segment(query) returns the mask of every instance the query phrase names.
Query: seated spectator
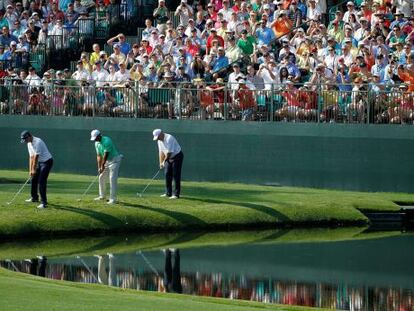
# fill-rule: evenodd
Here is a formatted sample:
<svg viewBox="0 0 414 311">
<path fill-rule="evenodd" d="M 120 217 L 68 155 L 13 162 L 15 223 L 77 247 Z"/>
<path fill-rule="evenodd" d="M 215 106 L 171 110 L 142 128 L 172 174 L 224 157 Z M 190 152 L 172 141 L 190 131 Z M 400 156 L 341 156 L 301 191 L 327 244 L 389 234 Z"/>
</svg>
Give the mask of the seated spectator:
<svg viewBox="0 0 414 311">
<path fill-rule="evenodd" d="M 13 41 L 17 42 L 19 40 L 14 35 L 10 34 L 10 31 L 8 26 L 4 26 L 3 28 L 2 26 L 2 33 L 0 36 L 0 44 L 4 46 L 10 46 L 10 43 Z"/>
<path fill-rule="evenodd" d="M 124 34 L 121 33 L 109 39 L 107 42 L 108 45 L 113 46 L 117 44 L 119 47 L 120 51 L 123 55 L 127 55 L 131 49 L 131 47 L 129 43 L 127 42 Z M 147 52 L 150 53 L 151 51 Z"/>
</svg>

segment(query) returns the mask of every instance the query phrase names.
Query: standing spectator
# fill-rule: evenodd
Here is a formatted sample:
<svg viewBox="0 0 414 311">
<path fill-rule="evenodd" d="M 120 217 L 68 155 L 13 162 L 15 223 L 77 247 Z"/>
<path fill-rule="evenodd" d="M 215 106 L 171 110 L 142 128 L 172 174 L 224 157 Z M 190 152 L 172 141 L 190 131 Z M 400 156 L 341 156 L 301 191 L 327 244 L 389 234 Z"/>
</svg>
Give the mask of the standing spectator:
<svg viewBox="0 0 414 311">
<path fill-rule="evenodd" d="M 240 49 L 243 54 L 249 56 L 250 56 L 253 54 L 255 47 L 256 40 L 255 39 L 253 36 L 249 35 L 248 34 L 247 30 L 242 30 L 241 32 L 241 36 L 237 43 L 237 45 Z"/>
<path fill-rule="evenodd" d="M 39 202 L 39 196 L 38 191 L 39 189 L 41 200 L 41 204 L 36 207 L 42 209 L 47 207 L 47 180 L 51 169 L 53 165 L 53 160 L 52 156 L 43 140 L 37 137 L 31 135 L 29 131 L 26 130 L 21 133 L 21 142 L 27 144 L 29 155 L 29 173 L 31 177 L 31 198 L 25 201 L 28 202 Z"/>
<path fill-rule="evenodd" d="M 155 129 L 152 134 L 153 134 L 153 140 L 157 141 L 159 152 L 159 165 L 160 169 L 164 169 L 165 173 L 166 191 L 161 197 L 168 197 L 171 199 L 177 199 L 180 197 L 181 189 L 181 172 L 184 155 L 180 146 L 175 137 L 167 133 L 165 133 L 160 129 Z M 174 180 L 175 188 L 173 193 L 172 184 L 173 179 Z"/>
<path fill-rule="evenodd" d="M 187 0 L 181 0 L 181 3 L 177 8 L 174 14 L 176 15 L 174 16 L 179 16 L 180 20 L 180 24 L 184 25 L 182 26 L 187 26 L 188 24 L 189 19 L 193 17 L 193 11 L 192 7 L 187 4 Z"/>
<path fill-rule="evenodd" d="M 105 188 L 106 181 L 109 176 L 110 182 L 110 196 L 107 204 L 115 204 L 117 195 L 117 187 L 119 170 L 122 160 L 123 156 L 119 152 L 115 146 L 111 138 L 107 136 L 103 136 L 99 130 L 95 129 L 96 130 L 91 131 L 91 136 L 90 140 L 95 142 L 95 148 L 97 156 L 97 161 L 99 177 L 99 196 L 95 200 L 97 201 L 106 199 L 104 198 L 106 193 Z"/>
<path fill-rule="evenodd" d="M 166 23 L 168 20 L 169 19 L 168 14 L 169 14 L 168 9 L 165 5 L 165 0 L 159 0 L 159 4 L 157 8 L 154 11 L 153 15 L 157 22 L 157 29 L 158 29 L 160 33 L 165 33 L 166 27 Z"/>
</svg>

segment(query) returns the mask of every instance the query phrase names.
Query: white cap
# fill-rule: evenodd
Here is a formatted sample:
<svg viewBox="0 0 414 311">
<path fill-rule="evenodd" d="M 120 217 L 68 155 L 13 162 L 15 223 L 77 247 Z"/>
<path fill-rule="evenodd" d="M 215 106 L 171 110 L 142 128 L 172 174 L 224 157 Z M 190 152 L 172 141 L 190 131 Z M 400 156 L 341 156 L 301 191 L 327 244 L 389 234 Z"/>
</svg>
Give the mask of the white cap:
<svg viewBox="0 0 414 311">
<path fill-rule="evenodd" d="M 153 133 L 153 140 L 156 141 L 161 133 L 162 133 L 162 130 L 160 129 L 154 129 L 152 135 Z"/>
<path fill-rule="evenodd" d="M 93 141 L 95 141 L 97 137 L 101 134 L 99 130 L 96 129 L 91 131 L 91 136 L 90 140 Z"/>
</svg>

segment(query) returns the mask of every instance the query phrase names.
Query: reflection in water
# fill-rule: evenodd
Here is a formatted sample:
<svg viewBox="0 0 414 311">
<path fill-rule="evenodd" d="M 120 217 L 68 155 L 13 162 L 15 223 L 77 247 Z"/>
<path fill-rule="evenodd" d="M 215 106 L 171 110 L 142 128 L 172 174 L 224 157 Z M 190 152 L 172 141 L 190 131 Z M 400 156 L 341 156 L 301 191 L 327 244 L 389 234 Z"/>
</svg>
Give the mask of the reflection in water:
<svg viewBox="0 0 414 311">
<path fill-rule="evenodd" d="M 165 249 L 164 254 L 164 273 L 162 277 L 144 254 L 140 253 L 144 261 L 140 260 L 141 266 L 127 268 L 116 265 L 117 256 L 112 254 L 102 255 L 96 255 L 92 258 L 79 258 L 66 262 L 54 262 L 43 257 L 36 258 L 19 261 L 0 261 L 0 266 L 10 269 L 59 280 L 63 280 L 86 283 L 98 283 L 125 288 L 154 291 L 183 293 L 193 295 L 220 297 L 273 303 L 319 307 L 348 310 L 414 310 L 413 295 L 413 290 L 392 287 L 356 286 L 341 283 L 331 284 L 320 282 L 303 282 L 273 278 L 247 276 L 242 273 L 208 273 L 196 271 L 180 273 L 180 251 L 176 249 Z"/>
</svg>

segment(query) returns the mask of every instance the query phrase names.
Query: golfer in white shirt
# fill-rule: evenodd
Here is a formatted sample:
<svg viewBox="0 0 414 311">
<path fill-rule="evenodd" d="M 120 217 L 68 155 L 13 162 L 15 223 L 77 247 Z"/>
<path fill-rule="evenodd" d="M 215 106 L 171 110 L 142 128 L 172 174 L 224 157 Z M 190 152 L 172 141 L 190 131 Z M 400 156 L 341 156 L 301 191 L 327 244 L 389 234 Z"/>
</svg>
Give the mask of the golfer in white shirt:
<svg viewBox="0 0 414 311">
<path fill-rule="evenodd" d="M 31 177 L 31 198 L 25 201 L 28 202 L 38 202 L 39 198 L 38 189 L 40 193 L 41 203 L 38 207 L 42 209 L 47 207 L 47 180 L 51 169 L 53 165 L 53 159 L 46 145 L 43 140 L 37 137 L 32 136 L 29 131 L 26 130 L 21 133 L 21 143 L 26 143 L 28 148 L 29 156 L 29 173 Z"/>
<path fill-rule="evenodd" d="M 178 142 L 172 135 L 165 133 L 160 129 L 155 129 L 153 132 L 153 140 L 157 141 L 158 145 L 159 153 L 159 162 L 160 168 L 165 170 L 166 192 L 160 196 L 162 197 L 168 197 L 171 199 L 177 199 L 180 197 L 181 185 L 181 172 L 184 155 Z M 172 182 L 173 178 L 175 186 L 174 193 L 172 190 Z"/>
</svg>

